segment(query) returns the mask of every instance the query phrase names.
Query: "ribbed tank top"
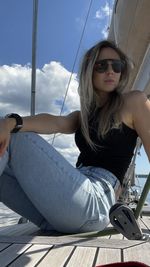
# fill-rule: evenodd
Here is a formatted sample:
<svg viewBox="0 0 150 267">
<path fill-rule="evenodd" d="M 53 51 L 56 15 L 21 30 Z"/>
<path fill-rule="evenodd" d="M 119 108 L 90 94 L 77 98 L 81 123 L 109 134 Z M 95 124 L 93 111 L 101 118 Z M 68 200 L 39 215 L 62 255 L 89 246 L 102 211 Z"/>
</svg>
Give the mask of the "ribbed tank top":
<svg viewBox="0 0 150 267">
<path fill-rule="evenodd" d="M 96 151 L 91 148 L 86 141 L 83 135 L 80 126 L 77 130 L 75 134 L 75 140 L 76 144 L 79 149 L 80 153 L 75 167 L 79 167 L 82 163 L 83 166 L 91 166 L 100 167 L 108 170 L 114 174 L 119 180 L 122 185 L 123 179 L 131 161 L 136 144 L 137 136 L 138 136 L 135 130 L 131 129 L 126 124 L 122 123 L 120 128 L 114 128 L 109 131 L 104 138 L 98 138 L 97 133 L 98 124 L 96 123 L 90 127 L 90 136 L 91 138 L 97 146 Z"/>
</svg>

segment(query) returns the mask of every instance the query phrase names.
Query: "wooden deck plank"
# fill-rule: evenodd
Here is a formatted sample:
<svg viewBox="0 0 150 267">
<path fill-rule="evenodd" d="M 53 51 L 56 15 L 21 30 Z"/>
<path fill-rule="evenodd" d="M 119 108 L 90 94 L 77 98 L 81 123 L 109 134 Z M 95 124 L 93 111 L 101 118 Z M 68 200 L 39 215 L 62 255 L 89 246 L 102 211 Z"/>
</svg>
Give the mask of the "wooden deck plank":
<svg viewBox="0 0 150 267">
<path fill-rule="evenodd" d="M 34 244 L 45 244 L 52 245 L 71 246 L 75 246 L 90 247 L 94 247 L 113 248 L 122 248 L 122 249 L 130 247 L 144 243 L 144 241 L 142 240 L 119 240 L 119 243 L 117 239 L 104 239 L 96 237 L 94 238 L 82 238 L 66 236 L 58 237 L 54 237 L 46 236 L 48 237 L 40 236 L 13 236 L 8 237 L 2 236 L 0 238 L 0 243 L 8 243 L 27 244 L 25 243 Z"/>
<path fill-rule="evenodd" d="M 142 210 L 142 215 L 145 216 L 150 216 L 150 205 L 146 206 L 144 206 Z"/>
<path fill-rule="evenodd" d="M 96 252 L 96 248 L 82 247 L 76 247 L 76 248 L 70 260 L 67 265 L 67 267 L 78 267 L 76 266 L 81 267 L 85 266 L 87 267 L 91 267 L 93 264 Z"/>
<path fill-rule="evenodd" d="M 111 235 L 110 238 L 113 239 L 122 240 L 123 239 L 123 235 L 121 234 L 114 234 L 116 235 Z"/>
<path fill-rule="evenodd" d="M 150 222 L 146 219 L 149 219 L 145 217 L 143 218 L 139 218 L 141 219 L 137 221 L 139 221 L 139 224 L 141 228 L 143 234 L 146 234 L 147 238 L 149 234 L 150 237 L 150 229 L 148 223 Z"/>
<path fill-rule="evenodd" d="M 49 267 L 51 262 L 51 266 L 60 267 L 64 266 L 67 267 L 91 267 L 102 264 L 125 261 L 140 261 L 146 264 L 150 265 L 150 243 L 141 240 L 137 241 L 132 240 L 128 240 L 120 234 L 102 237 L 80 237 L 76 235 L 50 236 L 50 233 L 44 233 L 43 237 L 38 231 L 40 229 L 31 223 L 25 223 L 27 224 L 16 225 L 5 227 L 0 227 L 0 267 L 3 267 L 8 265 L 12 267 L 18 267 L 23 266 L 32 267 L 38 264 L 39 267 Z M 144 215 L 139 221 L 141 228 L 145 230 L 146 233 L 150 233 L 150 217 Z"/>
<path fill-rule="evenodd" d="M 10 245 L 12 244 L 8 243 L 0 243 L 0 252 L 6 248 Z"/>
<path fill-rule="evenodd" d="M 11 236 L 13 235 L 18 236 L 26 234 L 26 235 L 28 234 L 29 235 L 39 230 L 39 228 L 32 223 L 31 222 L 29 223 L 22 224 L 18 224 L 2 227 L 0 229 L 0 236 L 4 235 Z"/>
<path fill-rule="evenodd" d="M 49 263 L 51 263 L 51 266 L 60 267 L 64 266 L 69 267 L 91 267 L 96 265 L 105 264 L 116 262 L 127 261 L 140 261 L 146 264 L 150 264 L 150 256 L 149 251 L 150 247 L 150 243 L 143 243 L 145 244 L 140 244 L 132 247 L 123 249 L 121 254 L 121 249 L 100 248 L 97 254 L 97 248 L 85 247 L 77 247 L 73 253 L 73 246 L 54 247 L 46 254 L 51 247 L 52 246 L 46 245 L 34 245 L 28 248 L 22 247 L 21 243 L 19 248 L 16 244 L 9 247 L 8 249 L 4 250 L 7 253 L 0 253 L 0 267 L 6 267 L 8 263 L 10 267 L 21 267 L 19 266 L 34 267 L 37 263 L 39 267 L 49 267 Z M 11 264 L 10 264 L 13 260 L 15 261 Z M 98 259 L 95 261 L 96 257 Z"/>
<path fill-rule="evenodd" d="M 19 215 L 7 207 L 7 206 L 0 202 L 0 228 L 7 225 L 13 225 L 17 223 L 20 217 L 20 215 Z"/>
<path fill-rule="evenodd" d="M 145 216 L 141 218 L 141 220 L 143 224 L 143 226 L 144 226 L 148 229 L 149 229 L 150 232 L 150 217 Z"/>
<path fill-rule="evenodd" d="M 58 246 L 54 247 L 53 248 L 53 249 L 49 251 L 45 258 L 43 258 L 43 259 L 38 265 L 38 267 L 46 267 L 50 266 L 50 262 L 51 264 L 51 266 L 59 267 L 64 266 L 66 262 L 74 248 L 73 246 L 57 247 Z"/>
<path fill-rule="evenodd" d="M 10 263 L 9 267 L 18 267 L 22 266 L 31 267 L 35 266 L 40 260 L 41 258 L 45 256 L 45 255 L 51 247 L 50 245 L 34 245 L 30 247 L 18 258 L 11 264 Z"/>
<path fill-rule="evenodd" d="M 6 249 L 0 252 L 0 266 L 3 267 L 7 266 L 10 263 L 14 260 L 20 255 L 27 249 L 32 245 L 30 244 L 13 244 Z"/>
<path fill-rule="evenodd" d="M 100 248 L 98 252 L 96 263 L 96 265 L 105 264 L 113 263 L 116 262 L 120 262 L 121 260 L 121 250 L 119 249 Z"/>
<path fill-rule="evenodd" d="M 124 254 L 124 261 L 137 261 L 142 262 L 148 265 L 150 265 L 150 243 L 146 242 L 148 243 L 137 245 L 139 246 L 134 246 L 130 248 L 126 248 L 124 251 L 123 256 Z"/>
</svg>

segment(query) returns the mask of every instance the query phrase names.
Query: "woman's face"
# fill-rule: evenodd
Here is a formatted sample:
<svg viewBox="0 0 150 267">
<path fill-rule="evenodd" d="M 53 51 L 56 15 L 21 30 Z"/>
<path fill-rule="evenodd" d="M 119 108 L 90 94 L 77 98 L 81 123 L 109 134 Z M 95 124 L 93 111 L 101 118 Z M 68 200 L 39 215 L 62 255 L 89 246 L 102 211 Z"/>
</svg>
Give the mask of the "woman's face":
<svg viewBox="0 0 150 267">
<path fill-rule="evenodd" d="M 110 48 L 103 48 L 100 53 L 96 61 L 96 63 L 93 70 L 93 84 L 94 88 L 98 95 L 101 95 L 101 93 L 109 93 L 113 91 L 117 86 L 119 82 L 121 74 L 121 65 L 120 58 L 118 54 L 114 49 Z"/>
</svg>

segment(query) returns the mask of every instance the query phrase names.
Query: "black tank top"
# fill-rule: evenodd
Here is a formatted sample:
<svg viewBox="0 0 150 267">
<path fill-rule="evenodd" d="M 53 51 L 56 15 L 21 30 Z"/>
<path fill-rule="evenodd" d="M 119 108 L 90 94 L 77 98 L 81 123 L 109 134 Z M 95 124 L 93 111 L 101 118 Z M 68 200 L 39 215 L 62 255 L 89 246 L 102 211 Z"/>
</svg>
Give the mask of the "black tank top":
<svg viewBox="0 0 150 267">
<path fill-rule="evenodd" d="M 96 145 L 96 152 L 89 146 L 84 137 L 79 126 L 75 134 L 75 140 L 76 144 L 80 151 L 80 152 L 76 165 L 76 167 L 79 167 L 81 163 L 84 166 L 91 166 L 100 167 L 108 170 L 114 174 L 119 180 L 122 184 L 124 176 L 128 168 L 130 163 L 133 156 L 134 149 L 136 145 L 137 135 L 136 131 L 128 127 L 126 124 L 122 123 L 121 127 L 116 129 L 116 128 L 111 129 L 106 135 L 105 138 L 98 138 L 97 133 L 98 123 L 93 124 L 92 122 L 92 127 L 90 127 L 90 136 L 92 140 Z"/>
</svg>

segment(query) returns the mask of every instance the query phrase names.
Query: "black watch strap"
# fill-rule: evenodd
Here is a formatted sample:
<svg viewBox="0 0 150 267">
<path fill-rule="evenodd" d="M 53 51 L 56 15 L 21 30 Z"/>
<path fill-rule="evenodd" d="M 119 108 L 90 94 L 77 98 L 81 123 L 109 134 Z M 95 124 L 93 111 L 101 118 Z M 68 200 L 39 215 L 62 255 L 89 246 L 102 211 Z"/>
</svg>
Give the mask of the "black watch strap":
<svg viewBox="0 0 150 267">
<path fill-rule="evenodd" d="M 15 113 L 12 113 L 5 116 L 8 118 L 14 118 L 16 120 L 16 124 L 14 128 L 11 132 L 11 133 L 15 133 L 19 131 L 23 126 L 23 120 L 21 116 Z"/>
</svg>

